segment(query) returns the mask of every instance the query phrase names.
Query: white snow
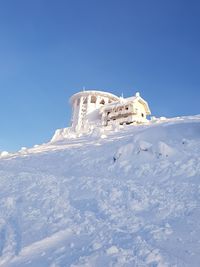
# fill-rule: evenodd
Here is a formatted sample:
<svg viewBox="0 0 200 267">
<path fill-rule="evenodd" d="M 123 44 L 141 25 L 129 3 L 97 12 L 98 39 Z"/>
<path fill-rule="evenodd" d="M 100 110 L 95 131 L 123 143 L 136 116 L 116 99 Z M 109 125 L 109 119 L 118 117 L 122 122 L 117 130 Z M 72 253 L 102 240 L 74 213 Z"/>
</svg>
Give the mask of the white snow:
<svg viewBox="0 0 200 267">
<path fill-rule="evenodd" d="M 110 255 L 115 254 L 119 252 L 118 248 L 115 246 L 113 246 L 107 249 L 107 254 Z"/>
<path fill-rule="evenodd" d="M 127 267 L 200 267 L 200 261 L 200 116 L 190 116 L 171 119 L 155 119 L 147 125 L 133 125 L 102 129 L 102 128 L 93 129 L 87 134 L 74 135 L 70 128 L 58 130 L 51 142 L 29 148 L 23 149 L 15 153 L 1 153 L 0 160 L 0 267 L 100 267 L 104 266 Z"/>
<path fill-rule="evenodd" d="M 10 152 L 5 151 L 1 152 L 0 156 L 1 154 L 1 157 L 6 157 L 10 154 L 8 153 Z"/>
</svg>

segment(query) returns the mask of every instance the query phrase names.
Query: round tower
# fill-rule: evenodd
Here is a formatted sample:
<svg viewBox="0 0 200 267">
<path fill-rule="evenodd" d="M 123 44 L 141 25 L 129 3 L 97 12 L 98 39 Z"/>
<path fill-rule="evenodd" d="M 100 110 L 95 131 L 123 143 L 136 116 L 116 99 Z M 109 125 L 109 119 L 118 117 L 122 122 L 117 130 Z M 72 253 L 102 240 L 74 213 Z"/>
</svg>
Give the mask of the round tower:
<svg viewBox="0 0 200 267">
<path fill-rule="evenodd" d="M 70 102 L 72 106 L 73 110 L 72 115 L 72 126 L 76 131 L 79 130 L 84 127 L 89 123 L 88 119 L 88 115 L 93 113 L 96 109 L 97 110 L 104 105 L 110 103 L 114 102 L 119 100 L 119 98 L 113 94 L 101 91 L 91 90 L 89 91 L 83 91 L 75 94 L 70 98 Z"/>
</svg>

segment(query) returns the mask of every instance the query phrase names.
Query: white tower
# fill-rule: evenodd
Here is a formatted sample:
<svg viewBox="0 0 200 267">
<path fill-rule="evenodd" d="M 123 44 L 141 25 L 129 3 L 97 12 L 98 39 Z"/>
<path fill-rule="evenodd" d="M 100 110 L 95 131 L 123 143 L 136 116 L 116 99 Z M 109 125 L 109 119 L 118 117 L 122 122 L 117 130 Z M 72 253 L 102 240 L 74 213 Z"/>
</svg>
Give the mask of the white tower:
<svg viewBox="0 0 200 267">
<path fill-rule="evenodd" d="M 88 125 L 89 121 L 93 119 L 97 119 L 94 114 L 96 110 L 97 110 L 104 105 L 110 103 L 114 102 L 119 100 L 119 98 L 113 94 L 101 91 L 96 91 L 90 90 L 92 91 L 83 91 L 75 94 L 71 97 L 70 101 L 72 105 L 73 109 L 72 120 L 72 126 L 74 130 L 78 131 L 82 129 Z"/>
</svg>

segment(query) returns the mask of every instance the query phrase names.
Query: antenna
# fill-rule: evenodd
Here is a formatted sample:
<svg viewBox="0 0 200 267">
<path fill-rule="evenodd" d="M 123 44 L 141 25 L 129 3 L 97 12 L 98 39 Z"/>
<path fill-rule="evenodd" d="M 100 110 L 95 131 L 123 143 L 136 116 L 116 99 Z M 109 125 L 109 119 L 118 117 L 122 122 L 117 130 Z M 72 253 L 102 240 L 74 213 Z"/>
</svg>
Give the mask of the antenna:
<svg viewBox="0 0 200 267">
<path fill-rule="evenodd" d="M 85 91 L 85 86 L 83 86 L 82 90 Z"/>
<path fill-rule="evenodd" d="M 123 98 L 124 98 L 123 93 L 122 91 L 121 96 Z"/>
</svg>

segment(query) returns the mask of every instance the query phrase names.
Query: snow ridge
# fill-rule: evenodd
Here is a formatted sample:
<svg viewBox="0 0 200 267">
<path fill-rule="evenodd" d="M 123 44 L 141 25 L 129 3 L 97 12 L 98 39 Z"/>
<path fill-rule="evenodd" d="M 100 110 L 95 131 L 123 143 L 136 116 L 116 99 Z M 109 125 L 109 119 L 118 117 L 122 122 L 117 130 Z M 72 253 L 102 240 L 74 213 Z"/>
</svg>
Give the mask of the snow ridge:
<svg viewBox="0 0 200 267">
<path fill-rule="evenodd" d="M 66 134 L 59 137 L 48 143 L 28 149 L 24 148 L 18 152 L 11 154 L 4 153 L 0 159 L 0 267 L 17 267 L 21 266 L 34 267 L 100 267 L 105 266 L 128 267 L 151 267 L 155 266 L 198 267 L 200 260 L 200 227 L 198 223 L 200 216 L 199 204 L 200 200 L 200 116 L 192 116 L 173 119 L 156 120 L 146 125 L 123 126 L 110 129 L 94 129 L 81 136 L 69 136 L 70 130 L 65 130 Z"/>
</svg>

